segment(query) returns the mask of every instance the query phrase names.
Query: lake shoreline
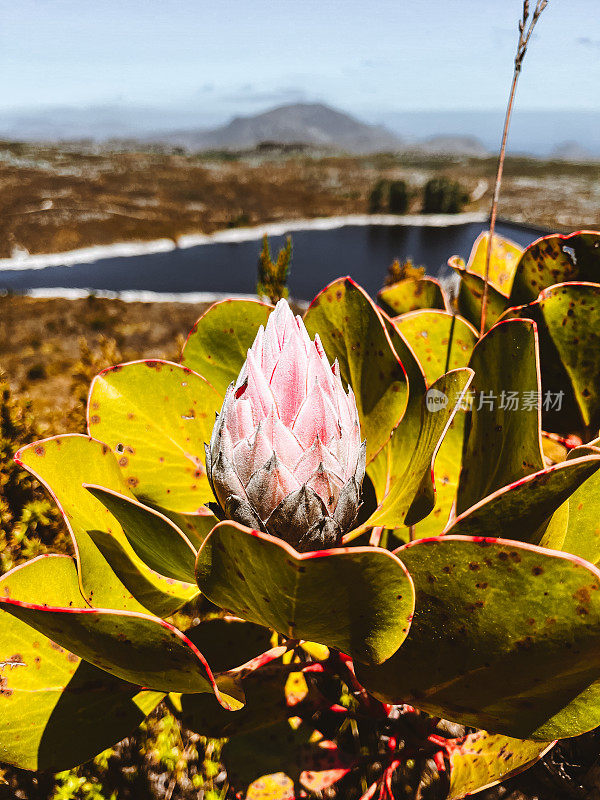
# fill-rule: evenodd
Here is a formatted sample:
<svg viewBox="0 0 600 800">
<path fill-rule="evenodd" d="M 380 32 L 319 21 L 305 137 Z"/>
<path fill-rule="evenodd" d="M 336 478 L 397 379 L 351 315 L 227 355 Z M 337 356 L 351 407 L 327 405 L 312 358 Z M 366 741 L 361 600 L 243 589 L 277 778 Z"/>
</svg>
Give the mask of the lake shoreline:
<svg viewBox="0 0 600 800">
<path fill-rule="evenodd" d="M 257 300 L 259 295 L 248 293 L 224 292 L 156 292 L 149 290 L 102 290 L 62 287 L 54 288 L 37 288 L 11 291 L 11 295 L 26 297 L 36 300 L 55 299 L 80 300 L 92 297 L 104 300 L 118 300 L 128 304 L 139 303 L 160 303 L 167 304 L 171 303 L 188 304 L 212 304 L 232 298 L 239 300 Z M 300 307 L 307 307 L 309 302 L 291 297 L 290 301 Z M 9 295 L 9 291 L 0 289 L 0 297 Z"/>
<path fill-rule="evenodd" d="M 466 212 L 457 214 L 416 214 L 402 215 L 380 214 L 354 214 L 273 222 L 251 227 L 225 229 L 209 234 L 188 234 L 178 237 L 177 242 L 166 238 L 144 241 L 118 242 L 112 244 L 92 246 L 58 253 L 23 255 L 0 259 L 0 271 L 39 269 L 55 266 L 68 266 L 93 262 L 107 258 L 118 258 L 170 252 L 179 249 L 186 249 L 204 244 L 223 243 L 233 243 L 260 240 L 263 235 L 276 236 L 307 230 L 330 230 L 347 226 L 387 226 L 391 225 L 438 228 L 485 222 L 489 214 L 481 212 Z"/>
</svg>

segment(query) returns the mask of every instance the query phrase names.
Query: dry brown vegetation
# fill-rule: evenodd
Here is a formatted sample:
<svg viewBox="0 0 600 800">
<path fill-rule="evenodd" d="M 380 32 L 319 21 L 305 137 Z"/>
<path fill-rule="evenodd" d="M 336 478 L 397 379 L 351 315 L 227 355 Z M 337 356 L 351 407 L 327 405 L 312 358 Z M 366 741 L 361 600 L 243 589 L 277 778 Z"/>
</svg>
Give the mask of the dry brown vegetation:
<svg viewBox="0 0 600 800">
<path fill-rule="evenodd" d="M 88 385 L 94 374 L 109 365 L 139 358 L 165 358 L 178 361 L 182 342 L 205 306 L 188 303 L 132 303 L 93 297 L 79 300 L 30 298 L 8 295 L 0 298 L 0 367 L 7 376 L 12 389 L 18 395 L 26 395 L 32 400 L 34 416 L 44 436 L 81 429 Z"/>
<path fill-rule="evenodd" d="M 60 252 L 95 244 L 177 237 L 186 234 L 279 220 L 366 212 L 369 193 L 378 178 L 405 179 L 413 191 L 409 211 L 420 212 L 422 187 L 429 178 L 442 174 L 461 180 L 473 197 L 466 210 L 488 211 L 496 165 L 495 159 L 448 158 L 424 158 L 408 155 L 381 155 L 369 157 L 346 157 L 249 153 L 241 155 L 111 151 L 107 148 L 42 146 L 16 143 L 0 143 L 0 257 L 8 257 L 16 246 L 34 253 Z M 600 226 L 600 164 L 583 165 L 511 158 L 507 159 L 499 215 L 559 230 Z"/>
</svg>

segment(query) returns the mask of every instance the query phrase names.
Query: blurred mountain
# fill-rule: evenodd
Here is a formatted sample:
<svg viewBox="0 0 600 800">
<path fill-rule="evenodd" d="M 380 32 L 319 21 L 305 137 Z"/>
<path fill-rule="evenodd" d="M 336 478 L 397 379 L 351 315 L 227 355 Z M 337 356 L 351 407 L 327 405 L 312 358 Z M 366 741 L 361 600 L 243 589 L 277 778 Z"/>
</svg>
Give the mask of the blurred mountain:
<svg viewBox="0 0 600 800">
<path fill-rule="evenodd" d="M 361 153 L 391 151 L 435 156 L 482 157 L 497 152 L 503 123 L 503 111 L 464 111 L 457 110 L 384 112 L 362 109 L 360 119 L 321 103 L 302 103 L 282 106 L 258 114 L 236 117 L 225 124 L 226 116 L 196 101 L 169 107 L 137 106 L 120 103 L 80 107 L 62 106 L 0 110 L 0 139 L 81 144 L 85 140 L 95 144 L 135 150 L 140 144 L 164 143 L 166 147 L 180 146 L 193 150 L 211 149 L 296 148 Z M 508 151 L 510 155 L 524 154 L 578 161 L 600 160 L 600 111 L 522 111 L 517 109 L 511 128 Z M 378 124 L 366 124 L 369 119 Z"/>
<path fill-rule="evenodd" d="M 574 162 L 584 163 L 599 160 L 595 154 L 575 141 L 567 141 L 558 145 L 551 151 L 550 156 L 551 159 Z"/>
<path fill-rule="evenodd" d="M 413 148 L 419 152 L 430 155 L 444 155 L 478 157 L 485 157 L 490 154 L 482 142 L 477 137 L 465 135 L 464 136 L 454 135 L 436 135 L 416 144 Z"/>
<path fill-rule="evenodd" d="M 509 155 L 527 154 L 540 158 L 548 158 L 553 149 L 567 141 L 575 141 L 598 158 L 600 154 L 600 110 L 587 110 L 563 108 L 530 110 L 521 108 L 518 102 L 511 124 L 507 151 Z M 476 136 L 490 153 L 496 154 L 500 146 L 505 110 L 444 109 L 446 110 L 398 111 L 362 112 L 363 116 L 384 125 L 391 131 L 400 133 L 406 140 L 419 142 L 438 135 L 451 136 Z"/>
<path fill-rule="evenodd" d="M 300 103 L 281 106 L 257 115 L 236 117 L 227 124 L 211 130 L 188 129 L 147 137 L 149 141 L 158 141 L 195 150 L 217 149 L 224 150 L 238 150 L 251 149 L 265 143 L 277 145 L 306 145 L 318 148 L 342 150 L 354 153 L 365 153 L 387 151 L 396 151 L 403 148 L 404 140 L 381 125 L 370 125 L 362 122 L 352 116 L 320 103 Z"/>
<path fill-rule="evenodd" d="M 62 142 L 88 139 L 100 142 L 117 138 L 138 139 L 152 132 L 171 131 L 185 126 L 194 125 L 206 127 L 218 123 L 219 119 L 209 117 L 200 110 L 131 106 L 119 104 L 81 106 L 57 106 L 34 109 L 25 108 L 0 111 L 0 138 L 8 140 L 51 142 Z"/>
</svg>

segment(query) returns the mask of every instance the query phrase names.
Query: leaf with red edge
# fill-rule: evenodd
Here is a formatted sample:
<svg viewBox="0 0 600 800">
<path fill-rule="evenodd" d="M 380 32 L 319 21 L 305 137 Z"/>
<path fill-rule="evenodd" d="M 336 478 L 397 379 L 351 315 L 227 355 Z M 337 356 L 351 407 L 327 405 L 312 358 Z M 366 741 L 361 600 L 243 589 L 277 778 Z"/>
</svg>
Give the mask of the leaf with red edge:
<svg viewBox="0 0 600 800">
<path fill-rule="evenodd" d="M 36 442 L 21 449 L 15 456 L 15 461 L 26 468 L 48 488 L 65 517 L 66 523 L 72 534 L 82 590 L 87 602 L 98 607 L 149 611 L 167 617 L 198 594 L 197 587 L 193 584 L 167 579 L 149 568 L 134 552 L 116 518 L 83 487 L 84 482 L 96 484 L 134 499 L 120 472 L 115 456 L 106 444 L 81 435 L 65 435 Z"/>
<path fill-rule="evenodd" d="M 206 694 L 185 694 L 181 696 L 182 718 L 185 725 L 201 735 L 216 738 L 235 736 L 269 727 L 294 715 L 294 709 L 287 706 L 285 694 L 286 682 L 292 672 L 298 669 L 298 665 L 285 665 L 280 662 L 275 662 L 249 673 L 242 678 L 241 685 L 246 701 L 244 707 L 232 714 L 221 707 L 213 696 Z"/>
<path fill-rule="evenodd" d="M 69 769 L 86 761 L 132 732 L 161 700 L 162 694 L 140 691 L 139 687 L 118 679 L 84 661 L 16 618 L 0 609 L 0 761 L 23 769 L 55 771 Z M 18 597 L 31 602 L 61 603 L 75 607 L 86 606 L 79 588 L 76 564 L 70 556 L 44 555 L 15 568 L 0 578 L 0 598 Z M 112 713 L 106 714 L 108 703 Z"/>
<path fill-rule="evenodd" d="M 13 597 L 0 597 L 0 608 L 95 666 L 123 680 L 160 691 L 193 692 L 213 692 L 221 699 L 212 672 L 203 655 L 187 637 L 173 626 L 159 618 L 134 612 L 108 609 L 63 607 L 28 603 Z"/>
<path fill-rule="evenodd" d="M 367 474 L 373 485 L 378 503 L 380 503 L 389 490 L 392 468 L 398 472 L 407 469 L 420 431 L 423 401 L 427 388 L 426 382 L 422 367 L 408 342 L 395 324 L 381 309 L 379 313 L 383 321 L 395 351 L 404 366 L 408 380 L 408 399 L 406 409 L 401 421 L 389 441 L 367 468 Z"/>
<path fill-rule="evenodd" d="M 387 550 L 366 547 L 333 549 L 300 554 L 283 541 L 232 522 L 223 522 L 212 531 L 199 552 L 196 567 L 198 586 L 212 602 L 249 621 L 270 627 L 288 638 L 304 639 L 337 648 L 362 661 L 378 663 L 389 657 L 400 645 L 407 634 L 414 605 L 411 581 L 401 561 Z"/>
<path fill-rule="evenodd" d="M 203 654 L 210 664 L 213 671 L 219 673 L 230 671 L 248 663 L 270 650 L 271 644 L 272 632 L 260 625 L 247 622 L 234 617 L 221 617 L 204 620 L 185 632 L 187 636 Z"/>
<path fill-rule="evenodd" d="M 584 559 L 592 564 L 597 564 L 600 560 L 600 519 L 598 519 L 598 500 L 600 489 L 600 475 L 596 472 L 576 490 L 556 513 L 555 517 L 561 516 L 560 524 L 549 526 L 539 545 L 555 550 L 561 550 Z M 594 443 L 574 448 L 567 457 L 567 462 L 588 456 L 600 456 L 600 449 L 596 445 L 600 443 L 597 439 Z"/>
<path fill-rule="evenodd" d="M 117 518 L 128 541 L 139 558 L 151 569 L 169 578 L 188 583 L 195 582 L 195 563 L 197 552 L 183 532 L 165 516 L 120 493 L 103 487 L 86 484 L 85 488 L 96 498 Z"/>
<path fill-rule="evenodd" d="M 595 432 L 600 426 L 600 391 L 598 377 L 600 373 L 600 285 L 591 283 L 561 283 L 544 290 L 535 302 L 508 310 L 507 316 L 534 319 L 539 329 L 542 384 L 544 403 L 544 429 L 570 433 L 585 426 Z"/>
<path fill-rule="evenodd" d="M 205 471 L 204 443 L 210 440 L 216 413 L 221 407 L 222 397 L 203 377 L 180 365 L 158 360 L 147 360 L 118 365 L 102 372 L 92 381 L 88 404 L 88 427 L 91 435 L 107 443 L 115 453 L 128 486 L 139 499 L 152 505 L 182 513 L 195 513 L 204 503 L 214 499 Z"/>
<path fill-rule="evenodd" d="M 457 305 L 460 314 L 474 326 L 480 327 L 481 311 L 485 283 L 483 278 L 464 270 L 454 267 L 460 277 L 460 284 Z M 499 320 L 508 307 L 508 300 L 492 286 L 488 285 L 485 328 L 486 333 Z"/>
<path fill-rule="evenodd" d="M 569 235 L 554 234 L 540 238 L 527 247 L 522 254 L 516 270 L 510 294 L 510 305 L 519 305 L 534 301 L 543 290 L 557 284 L 574 281 L 583 281 L 600 282 L 600 233 L 596 231 L 580 231 Z"/>
<path fill-rule="evenodd" d="M 376 667 L 356 664 L 358 680 L 377 698 L 390 703 L 407 702 L 431 714 L 460 723 L 517 738 L 528 738 L 543 741 L 578 735 L 600 724 L 600 693 L 597 682 L 600 677 L 600 572 L 592 565 L 573 556 L 509 540 L 454 536 L 446 536 L 409 543 L 396 551 L 409 570 L 416 587 L 416 610 L 407 640 L 391 658 Z"/>
<path fill-rule="evenodd" d="M 462 513 L 447 529 L 447 533 L 475 536 L 495 536 L 538 544 L 553 513 L 589 478 L 600 468 L 600 453 L 566 461 L 527 476 L 496 491 Z"/>
<path fill-rule="evenodd" d="M 445 312 L 432 310 L 414 312 L 394 319 L 394 323 L 419 358 L 425 372 L 428 384 L 432 384 L 448 370 L 467 366 L 474 346 L 477 341 L 477 331 L 462 317 Z M 466 412 L 462 405 L 453 418 L 435 458 L 434 469 L 435 505 L 431 513 L 416 525 L 412 533 L 412 539 L 439 534 L 446 525 L 455 502 L 461 465 Z"/>
<path fill-rule="evenodd" d="M 508 297 L 512 286 L 519 261 L 523 253 L 523 249 L 510 239 L 494 234 L 489 270 L 489 282 L 492 287 L 506 297 Z M 484 231 L 478 236 L 473 245 L 466 268 L 470 272 L 483 278 L 485 274 L 485 269 L 489 239 L 489 231 Z"/>
<path fill-rule="evenodd" d="M 478 339 L 478 333 L 468 321 L 457 315 L 441 310 L 421 310 L 395 317 L 393 323 L 411 347 L 419 361 L 425 374 L 429 386 L 450 370 L 468 366 L 472 351 Z"/>
<path fill-rule="evenodd" d="M 435 456 L 472 377 L 471 369 L 461 369 L 449 372 L 437 381 L 421 400 L 421 411 L 419 428 L 411 428 L 408 449 L 406 443 L 408 438 L 403 431 L 403 422 L 395 431 L 386 454 L 388 461 L 385 467 L 387 471 L 387 491 L 377 508 L 363 525 L 346 535 L 344 541 L 349 541 L 368 527 L 379 525 L 392 528 L 417 522 L 433 509 L 435 500 L 432 489 L 432 474 Z M 396 445 L 395 437 L 399 437 Z"/>
<path fill-rule="evenodd" d="M 541 443 L 538 346 L 535 324 L 528 320 L 507 320 L 495 326 L 475 346 L 470 362 L 475 374 L 472 385 L 473 405 L 470 428 L 467 436 L 457 496 L 456 510 L 458 515 L 501 488 L 545 468 Z"/>
<path fill-rule="evenodd" d="M 481 309 L 484 290 L 484 282 L 486 255 L 489 238 L 489 232 L 484 232 L 475 241 L 467 266 L 459 256 L 452 256 L 447 263 L 455 270 L 460 277 L 458 304 L 459 312 L 479 330 L 481 317 Z M 508 298 L 514 274 L 522 249 L 508 239 L 495 235 L 491 254 L 486 312 L 486 330 L 490 329 L 509 305 Z"/>
<path fill-rule="evenodd" d="M 543 742 L 510 738 L 505 736 L 489 734 L 485 731 L 477 731 L 460 739 L 448 741 L 446 749 L 449 762 L 449 780 L 450 784 L 446 800 L 457 800 L 495 785 L 525 770 L 541 759 L 553 746 L 555 742 Z"/>
<path fill-rule="evenodd" d="M 461 404 L 451 421 L 450 425 L 445 433 L 440 446 L 435 455 L 433 466 L 434 503 L 430 512 L 422 519 L 417 521 L 410 532 L 413 539 L 439 535 L 446 526 L 450 517 L 454 510 L 461 466 L 461 460 L 465 431 L 467 412 Z"/>
<path fill-rule="evenodd" d="M 260 326 L 265 326 L 273 306 L 261 302 L 249 300 L 228 299 L 213 305 L 198 319 L 189 335 L 184 347 L 181 362 L 208 380 L 223 397 L 229 384 L 236 380 Z"/>
<path fill-rule="evenodd" d="M 342 381 L 351 385 L 355 395 L 360 421 L 362 439 L 366 439 L 367 463 L 371 462 L 388 440 L 405 412 L 408 396 L 408 385 L 406 372 L 392 345 L 388 332 L 375 306 L 364 290 L 349 278 L 341 278 L 328 286 L 315 298 L 304 316 L 304 322 L 311 337 L 318 333 L 330 362 L 338 359 Z"/>
<path fill-rule="evenodd" d="M 185 514 L 176 512 L 156 506 L 155 509 L 170 519 L 187 537 L 196 550 L 201 546 L 206 537 L 219 520 L 206 506 L 200 507 L 195 514 Z"/>
</svg>

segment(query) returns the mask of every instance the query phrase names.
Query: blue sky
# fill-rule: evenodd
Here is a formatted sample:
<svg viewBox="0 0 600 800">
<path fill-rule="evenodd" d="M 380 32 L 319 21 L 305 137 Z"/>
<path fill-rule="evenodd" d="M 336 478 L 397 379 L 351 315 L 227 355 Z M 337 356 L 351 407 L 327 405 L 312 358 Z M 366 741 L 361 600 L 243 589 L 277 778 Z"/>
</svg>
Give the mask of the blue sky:
<svg viewBox="0 0 600 800">
<path fill-rule="evenodd" d="M 186 107 L 213 120 L 239 113 L 251 113 L 285 102 L 322 100 L 367 118 L 389 111 L 452 109 L 498 109 L 504 106 L 511 74 L 521 0 L 276 0 L 6 0 L 0 0 L 0 110 L 62 105 L 76 106 L 103 105 Z M 550 0 L 530 47 L 519 88 L 519 109 L 600 109 L 600 0 Z"/>
</svg>

